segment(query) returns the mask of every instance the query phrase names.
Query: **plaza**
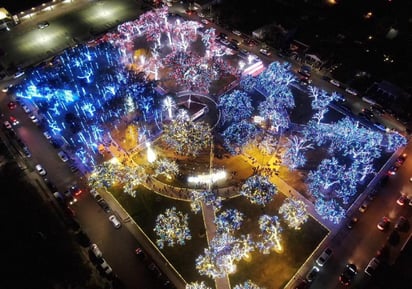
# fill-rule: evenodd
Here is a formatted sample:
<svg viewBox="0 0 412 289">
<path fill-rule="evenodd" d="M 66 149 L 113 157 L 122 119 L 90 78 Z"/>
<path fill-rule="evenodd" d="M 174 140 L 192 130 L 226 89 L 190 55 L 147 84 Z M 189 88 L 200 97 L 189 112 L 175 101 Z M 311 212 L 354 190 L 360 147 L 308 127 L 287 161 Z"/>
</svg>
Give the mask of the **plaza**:
<svg viewBox="0 0 412 289">
<path fill-rule="evenodd" d="M 48 131 L 57 144 L 75 157 L 82 171 L 89 179 L 90 187 L 111 192 L 119 201 L 187 283 L 204 281 L 209 287 L 226 288 L 251 280 L 264 288 L 282 288 L 332 229 L 342 221 L 345 211 L 389 155 L 407 142 L 398 133 L 385 133 L 366 127 L 330 108 L 329 103 L 341 101 L 339 94 L 329 94 L 317 88 L 310 88 L 308 96 L 292 88 L 297 79 L 287 63 L 275 62 L 264 68 L 258 57 L 242 58 L 232 49 L 221 43 L 214 31 L 195 21 L 187 21 L 176 15 L 169 15 L 166 9 L 157 9 L 141 15 L 138 19 L 119 25 L 117 31 L 112 31 L 91 42 L 68 49 L 51 61 L 26 72 L 26 79 L 12 89 L 18 100 L 30 106 L 38 115 L 44 129 Z M 285 202 L 289 204 L 289 214 L 278 217 L 278 210 Z"/>
</svg>

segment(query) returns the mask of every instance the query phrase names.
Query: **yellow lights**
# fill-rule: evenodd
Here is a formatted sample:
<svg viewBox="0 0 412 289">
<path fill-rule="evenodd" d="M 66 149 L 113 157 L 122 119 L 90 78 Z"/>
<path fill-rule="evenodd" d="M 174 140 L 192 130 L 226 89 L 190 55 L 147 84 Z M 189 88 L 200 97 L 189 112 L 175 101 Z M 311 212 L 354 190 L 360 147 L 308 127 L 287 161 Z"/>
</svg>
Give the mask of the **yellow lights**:
<svg viewBox="0 0 412 289">
<path fill-rule="evenodd" d="M 157 157 L 149 142 L 146 143 L 147 151 L 147 160 L 149 163 L 153 163 L 156 159 Z"/>
<path fill-rule="evenodd" d="M 188 182 L 193 183 L 197 183 L 208 184 L 216 182 L 222 180 L 226 179 L 227 175 L 228 174 L 224 171 L 220 171 L 210 174 L 206 174 L 194 176 L 189 176 L 188 178 Z"/>
<path fill-rule="evenodd" d="M 120 160 L 119 162 L 118 158 L 114 157 L 110 159 L 109 162 L 110 163 L 114 165 L 119 165 L 120 164 Z"/>
<path fill-rule="evenodd" d="M 371 12 L 369 12 L 365 14 L 364 17 L 366 19 L 370 19 L 373 15 L 373 13 Z"/>
<path fill-rule="evenodd" d="M 373 38 L 372 34 L 371 36 L 370 34 L 368 37 L 368 40 L 372 40 Z"/>
<path fill-rule="evenodd" d="M 327 0 L 327 3 L 331 5 L 336 5 L 337 3 L 337 1 L 335 0 Z"/>
</svg>

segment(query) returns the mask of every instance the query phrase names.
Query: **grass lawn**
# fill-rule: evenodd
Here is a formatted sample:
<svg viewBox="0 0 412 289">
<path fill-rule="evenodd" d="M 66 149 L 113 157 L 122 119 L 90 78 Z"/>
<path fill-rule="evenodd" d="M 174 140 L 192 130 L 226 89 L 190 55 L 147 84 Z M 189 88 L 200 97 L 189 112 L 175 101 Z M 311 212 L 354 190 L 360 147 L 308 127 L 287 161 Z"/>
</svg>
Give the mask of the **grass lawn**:
<svg viewBox="0 0 412 289">
<path fill-rule="evenodd" d="M 210 287 L 214 287 L 213 280 L 205 276 L 200 276 L 195 267 L 195 259 L 202 254 L 207 245 L 207 241 L 204 234 L 205 228 L 201 214 L 193 214 L 190 209 L 189 202 L 175 200 L 164 197 L 140 187 L 136 198 L 127 195 L 118 190 L 112 190 L 113 194 L 152 241 L 156 243 L 156 237 L 153 229 L 157 215 L 164 212 L 164 210 L 173 206 L 179 210 L 189 215 L 189 225 L 192 235 L 192 239 L 186 242 L 185 246 L 165 247 L 161 251 L 188 283 L 196 281 L 205 281 Z M 229 276 L 232 287 L 249 279 L 259 285 L 268 289 L 282 288 L 292 277 L 312 252 L 329 232 L 323 226 L 310 217 L 307 223 L 302 226 L 301 230 L 288 229 L 286 224 L 282 223 L 284 229 L 282 243 L 284 247 L 284 252 L 280 254 L 273 252 L 268 255 L 264 255 L 257 251 L 253 252 L 251 260 L 238 263 L 237 272 Z M 259 206 L 252 204 L 244 197 L 237 197 L 224 201 L 222 210 L 230 208 L 235 208 L 245 214 L 245 220 L 239 234 L 251 234 L 253 240 L 257 240 L 259 232 L 258 225 L 258 218 L 263 214 L 276 215 L 279 207 L 285 198 L 283 194 L 279 193 L 270 204 L 263 209 Z"/>
</svg>

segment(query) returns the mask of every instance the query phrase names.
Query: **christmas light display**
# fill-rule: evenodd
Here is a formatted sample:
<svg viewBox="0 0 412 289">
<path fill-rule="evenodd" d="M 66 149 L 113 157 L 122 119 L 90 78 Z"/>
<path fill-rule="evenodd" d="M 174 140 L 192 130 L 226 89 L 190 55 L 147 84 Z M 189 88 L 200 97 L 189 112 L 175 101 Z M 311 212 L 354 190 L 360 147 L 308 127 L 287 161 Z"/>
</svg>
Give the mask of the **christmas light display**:
<svg viewBox="0 0 412 289">
<path fill-rule="evenodd" d="M 195 157 L 203 150 L 210 146 L 212 137 L 211 136 L 211 130 L 208 124 L 204 122 L 200 122 L 192 121 L 186 111 L 180 110 L 173 120 L 171 122 L 164 125 L 164 130 L 162 136 L 162 140 L 180 155 L 191 156 Z"/>
<path fill-rule="evenodd" d="M 274 195 L 277 194 L 277 188 L 267 177 L 259 175 L 253 175 L 246 179 L 245 183 L 241 186 L 240 194 L 248 198 L 251 203 L 263 206 L 265 206 L 272 200 Z"/>
<path fill-rule="evenodd" d="M 223 123 L 239 122 L 243 120 L 249 119 L 252 114 L 253 108 L 251 102 L 250 96 L 244 92 L 239 90 L 235 90 L 231 92 L 220 97 L 218 105 L 222 113 Z"/>
<path fill-rule="evenodd" d="M 165 210 L 164 214 L 159 214 L 156 219 L 154 230 L 158 238 L 156 241 L 157 246 L 161 249 L 166 245 L 172 247 L 177 244 L 178 245 L 184 245 L 186 242 L 186 240 L 191 240 L 191 234 L 188 225 L 188 215 L 176 210 L 177 208 L 173 207 Z"/>
<path fill-rule="evenodd" d="M 294 169 L 304 166 L 306 162 L 306 158 L 304 154 L 308 149 L 313 149 L 314 147 L 305 137 L 301 137 L 294 135 L 288 138 L 288 143 L 286 147 L 286 151 L 282 159 L 283 164 L 287 165 L 289 168 Z"/>
<path fill-rule="evenodd" d="M 218 234 L 225 233 L 229 233 L 234 231 L 239 230 L 239 229 L 243 222 L 244 214 L 239 211 L 235 209 L 228 209 L 221 212 L 221 213 L 217 215 L 214 221 L 216 225 L 216 229 Z"/>
<path fill-rule="evenodd" d="M 186 284 L 185 289 L 211 289 L 213 288 L 209 287 L 202 281 L 203 282 L 193 282 Z"/>
<path fill-rule="evenodd" d="M 257 248 L 264 254 L 270 254 L 271 249 L 277 252 L 282 252 L 283 248 L 281 244 L 281 234 L 284 229 L 280 226 L 279 217 L 275 216 L 262 215 L 259 219 L 259 227 L 261 231 L 260 237 L 260 241 L 256 243 Z"/>
<path fill-rule="evenodd" d="M 232 154 L 238 154 L 242 151 L 242 147 L 246 146 L 249 143 L 253 141 L 260 131 L 254 124 L 249 122 L 245 120 L 240 121 L 242 122 L 232 124 L 227 128 L 226 128 L 222 134 L 224 141 L 225 148 Z"/>
<path fill-rule="evenodd" d="M 250 280 L 249 280 L 245 281 L 245 282 L 241 284 L 237 284 L 234 288 L 235 289 L 265 289 L 265 287 L 261 287 L 257 285 Z"/>
<path fill-rule="evenodd" d="M 302 224 L 306 222 L 308 218 L 307 205 L 301 200 L 291 197 L 293 198 L 287 198 L 283 203 L 279 209 L 279 213 L 283 218 L 287 224 L 289 228 L 292 228 L 296 230 L 300 229 Z"/>
<path fill-rule="evenodd" d="M 196 268 L 201 275 L 205 275 L 211 278 L 218 278 L 223 277 L 236 271 L 236 262 L 247 257 L 250 252 L 254 250 L 254 245 L 249 236 L 247 235 L 242 235 L 238 238 L 229 233 L 221 233 L 223 234 L 218 234 L 210 241 L 209 248 L 204 249 L 204 255 L 200 255 L 196 260 Z"/>
</svg>

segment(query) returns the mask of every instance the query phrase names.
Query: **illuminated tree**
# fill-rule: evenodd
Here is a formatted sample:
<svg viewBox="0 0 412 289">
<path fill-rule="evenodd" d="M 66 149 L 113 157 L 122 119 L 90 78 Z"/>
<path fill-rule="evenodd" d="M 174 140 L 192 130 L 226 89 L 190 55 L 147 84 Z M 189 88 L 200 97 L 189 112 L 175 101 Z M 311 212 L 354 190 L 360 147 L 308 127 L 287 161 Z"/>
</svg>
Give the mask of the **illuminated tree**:
<svg viewBox="0 0 412 289">
<path fill-rule="evenodd" d="M 236 262 L 248 256 L 248 255 L 254 248 L 253 243 L 248 235 L 242 235 L 238 238 L 228 233 L 221 233 L 223 234 L 218 234 L 210 241 L 209 248 L 204 249 L 204 255 L 200 255 L 196 260 L 196 268 L 201 275 L 205 275 L 211 278 L 220 278 L 236 271 Z"/>
<path fill-rule="evenodd" d="M 259 219 L 259 227 L 261 232 L 260 237 L 261 241 L 257 242 L 257 246 L 260 251 L 264 254 L 269 254 L 271 249 L 273 249 L 278 252 L 284 251 L 281 244 L 281 234 L 283 230 L 280 225 L 279 218 L 275 216 L 262 215 Z"/>
<path fill-rule="evenodd" d="M 211 134 L 211 130 L 208 124 L 204 122 L 198 122 L 192 121 L 188 115 L 184 110 L 180 110 L 175 118 L 169 123 L 165 124 L 162 139 L 173 149 L 179 154 L 187 156 L 196 156 L 210 145 L 212 137 Z"/>
<path fill-rule="evenodd" d="M 299 230 L 302 224 L 306 222 L 308 218 L 307 205 L 301 200 L 291 197 L 293 198 L 287 198 L 283 203 L 279 209 L 279 214 L 281 214 L 283 218 L 286 222 L 289 227 L 294 229 Z"/>
<path fill-rule="evenodd" d="M 156 241 L 157 246 L 162 250 L 165 245 L 172 247 L 177 244 L 180 245 L 184 245 L 187 240 L 191 240 L 191 236 L 190 231 L 188 225 L 188 215 L 176 210 L 177 208 L 173 207 L 165 210 L 164 214 L 159 214 L 156 219 L 154 230 L 158 238 Z"/>
<path fill-rule="evenodd" d="M 244 214 L 239 211 L 235 209 L 228 209 L 221 212 L 221 213 L 217 215 L 214 221 L 216 225 L 217 234 L 218 233 L 229 233 L 238 230 L 243 222 Z"/>
<path fill-rule="evenodd" d="M 200 282 L 193 282 L 186 284 L 185 289 L 212 289 L 212 288 L 207 286 L 204 282 L 204 281 Z"/>
<path fill-rule="evenodd" d="M 226 128 L 222 134 L 222 136 L 224 139 L 224 145 L 227 150 L 232 154 L 237 154 L 241 152 L 243 147 L 250 143 L 257 136 L 260 131 L 255 125 L 247 121 L 243 120 L 243 121 L 236 123 L 231 124 L 228 128 Z"/>
<path fill-rule="evenodd" d="M 157 159 L 154 164 L 155 170 L 155 176 L 161 175 L 165 175 L 166 177 L 170 179 L 175 177 L 179 172 L 179 168 L 176 162 L 175 161 L 163 158 L 164 159 Z"/>
<path fill-rule="evenodd" d="M 308 149 L 314 149 L 313 145 L 304 137 L 300 137 L 296 135 L 294 135 L 288 138 L 288 143 L 286 147 L 286 151 L 281 161 L 290 168 L 295 169 L 299 167 L 303 167 L 305 165 L 306 161 L 304 154 Z"/>
<path fill-rule="evenodd" d="M 315 209 L 318 214 L 324 219 L 326 219 L 338 225 L 345 216 L 345 209 L 340 206 L 335 200 L 326 200 L 322 198 L 318 198 L 315 202 Z"/>
<path fill-rule="evenodd" d="M 235 90 L 230 93 L 222 96 L 221 95 L 218 106 L 222 110 L 223 122 L 231 123 L 234 122 L 239 122 L 243 120 L 249 119 L 252 114 L 253 109 L 249 95 L 244 92 L 237 90 Z"/>
<path fill-rule="evenodd" d="M 277 187 L 272 183 L 270 181 L 267 177 L 259 175 L 254 175 L 249 177 L 241 187 L 240 194 L 248 198 L 251 203 L 263 206 L 266 206 L 273 198 L 277 193 Z"/>
<path fill-rule="evenodd" d="M 239 284 L 234 287 L 234 289 L 266 289 L 263 287 L 261 287 L 257 285 L 250 280 L 248 280 L 243 283 L 244 284 Z"/>
<path fill-rule="evenodd" d="M 386 135 L 386 151 L 389 152 L 393 152 L 407 144 L 407 139 L 403 136 L 396 132 L 392 132 L 387 134 Z"/>
</svg>

